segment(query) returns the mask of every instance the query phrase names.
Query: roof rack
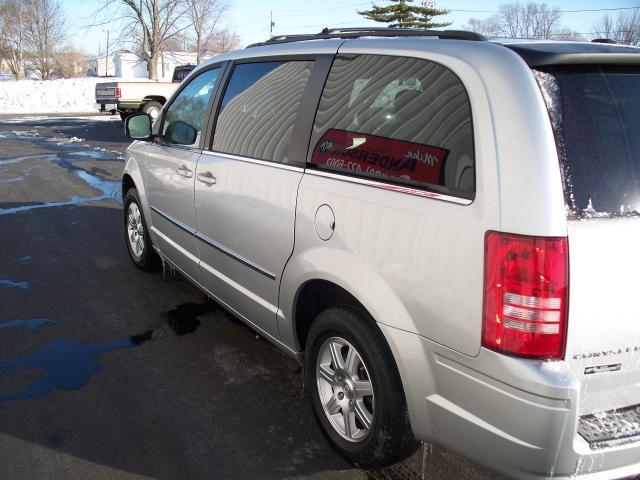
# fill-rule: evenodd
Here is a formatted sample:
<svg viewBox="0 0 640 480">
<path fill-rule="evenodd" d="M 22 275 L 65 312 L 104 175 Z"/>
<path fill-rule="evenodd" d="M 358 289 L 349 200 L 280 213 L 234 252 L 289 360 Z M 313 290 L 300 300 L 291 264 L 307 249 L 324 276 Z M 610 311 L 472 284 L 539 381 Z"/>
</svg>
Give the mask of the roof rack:
<svg viewBox="0 0 640 480">
<path fill-rule="evenodd" d="M 379 37 L 435 37 L 443 39 L 449 39 L 479 41 L 485 41 L 485 37 L 477 33 L 459 30 L 436 30 L 400 28 L 372 27 L 366 27 L 364 28 L 325 28 L 320 32 L 316 34 L 300 34 L 276 36 L 266 41 L 249 45 L 247 48 L 274 44 L 287 43 L 309 40 L 340 38 L 344 39 L 374 36 Z"/>
</svg>

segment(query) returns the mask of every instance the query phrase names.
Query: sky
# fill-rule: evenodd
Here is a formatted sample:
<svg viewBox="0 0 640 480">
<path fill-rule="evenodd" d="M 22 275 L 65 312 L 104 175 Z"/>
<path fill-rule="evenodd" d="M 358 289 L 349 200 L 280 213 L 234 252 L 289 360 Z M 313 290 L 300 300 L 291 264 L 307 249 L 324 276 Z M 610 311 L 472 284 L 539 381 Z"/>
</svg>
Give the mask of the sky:
<svg viewBox="0 0 640 480">
<path fill-rule="evenodd" d="M 382 26 L 357 14 L 357 10 L 367 9 L 373 2 L 361 0 L 323 0 L 316 2 L 305 2 L 290 0 L 226 0 L 228 8 L 223 21 L 224 26 L 236 32 L 240 36 L 242 46 L 269 39 L 269 25 L 272 12 L 274 24 L 273 35 L 317 32 L 326 27 Z M 120 26 L 116 20 L 105 25 L 90 26 L 94 23 L 104 23 L 116 17 L 100 14 L 94 19 L 95 12 L 104 4 L 106 0 L 60 0 L 67 14 L 70 30 L 69 39 L 73 46 L 93 55 L 105 51 L 107 31 L 110 30 L 110 51 L 114 48 L 114 38 L 119 34 Z M 594 22 L 598 21 L 606 12 L 601 9 L 610 9 L 640 6 L 640 0 L 550 0 L 537 2 L 559 7 L 563 12 L 562 24 L 574 31 L 588 34 Z M 448 29 L 462 28 L 470 18 L 488 18 L 504 3 L 511 3 L 515 0 L 490 1 L 472 0 L 437 0 L 436 7 L 449 9 L 451 13 L 445 19 L 454 22 Z M 572 10 L 600 10 L 595 11 L 569 12 Z M 388 3 L 382 0 L 375 3 L 382 5 Z M 616 10 L 607 12 L 616 15 Z"/>
</svg>

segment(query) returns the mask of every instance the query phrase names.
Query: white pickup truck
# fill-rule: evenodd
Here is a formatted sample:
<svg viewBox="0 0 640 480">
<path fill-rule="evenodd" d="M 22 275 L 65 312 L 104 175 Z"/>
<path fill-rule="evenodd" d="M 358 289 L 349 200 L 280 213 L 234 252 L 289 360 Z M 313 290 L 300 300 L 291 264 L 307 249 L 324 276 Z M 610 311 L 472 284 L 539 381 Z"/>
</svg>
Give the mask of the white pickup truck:
<svg viewBox="0 0 640 480">
<path fill-rule="evenodd" d="M 123 120 L 130 114 L 141 111 L 149 114 L 154 120 L 163 105 L 171 96 L 179 84 L 193 69 L 195 65 L 184 65 L 175 67 L 171 82 L 143 81 L 127 82 L 108 82 L 96 84 L 95 94 L 96 102 L 100 107 L 100 111 L 118 112 Z"/>
</svg>

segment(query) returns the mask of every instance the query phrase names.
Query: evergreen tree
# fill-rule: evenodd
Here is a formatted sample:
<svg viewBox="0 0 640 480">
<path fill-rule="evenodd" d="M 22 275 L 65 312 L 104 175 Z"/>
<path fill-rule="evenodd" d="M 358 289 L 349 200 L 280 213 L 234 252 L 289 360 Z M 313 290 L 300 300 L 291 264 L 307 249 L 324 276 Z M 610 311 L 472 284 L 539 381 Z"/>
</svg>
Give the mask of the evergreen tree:
<svg viewBox="0 0 640 480">
<path fill-rule="evenodd" d="M 390 28 L 420 28 L 425 29 L 450 26 L 452 22 L 434 22 L 433 18 L 439 16 L 449 14 L 448 10 L 435 8 L 435 1 L 422 1 L 420 6 L 412 4 L 414 0 L 388 0 L 392 4 L 385 6 L 380 6 L 373 4 L 371 10 L 363 11 L 358 11 L 359 14 L 371 20 L 378 22 L 387 23 Z"/>
</svg>

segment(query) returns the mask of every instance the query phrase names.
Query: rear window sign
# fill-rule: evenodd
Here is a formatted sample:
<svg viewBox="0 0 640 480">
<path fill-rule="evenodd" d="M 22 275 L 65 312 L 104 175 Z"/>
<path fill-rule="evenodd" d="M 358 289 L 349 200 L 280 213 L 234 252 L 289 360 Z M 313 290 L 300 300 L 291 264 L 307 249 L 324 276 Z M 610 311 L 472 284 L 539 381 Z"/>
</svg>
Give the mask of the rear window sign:
<svg viewBox="0 0 640 480">
<path fill-rule="evenodd" d="M 444 170 L 443 165 L 446 160 L 449 151 L 438 147 L 393 139 L 374 135 L 335 129 L 329 129 L 317 142 L 313 152 L 311 162 L 319 166 L 348 173 L 372 175 L 392 180 L 396 179 L 406 182 L 425 184 L 440 184 Z"/>
</svg>

